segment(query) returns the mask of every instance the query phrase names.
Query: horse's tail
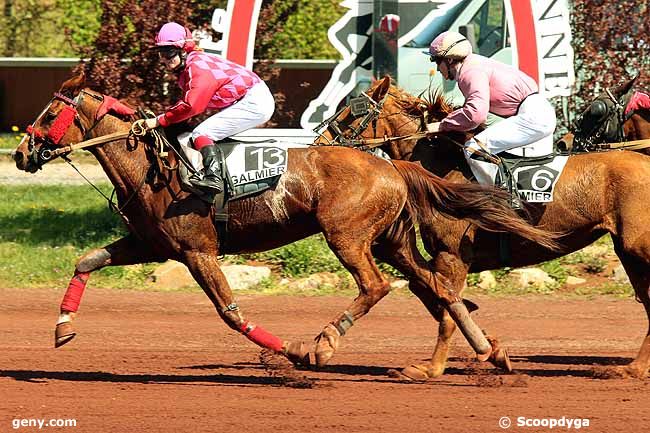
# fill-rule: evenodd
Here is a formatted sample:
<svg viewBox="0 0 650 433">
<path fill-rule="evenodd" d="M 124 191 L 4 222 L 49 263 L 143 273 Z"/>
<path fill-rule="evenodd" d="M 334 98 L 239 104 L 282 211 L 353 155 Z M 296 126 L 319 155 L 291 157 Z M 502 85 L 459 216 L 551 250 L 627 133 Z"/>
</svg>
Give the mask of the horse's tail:
<svg viewBox="0 0 650 433">
<path fill-rule="evenodd" d="M 407 205 L 411 210 L 412 216 L 421 224 L 427 224 L 435 218 L 437 211 L 444 216 L 460 219 L 466 219 L 483 229 L 495 232 L 510 232 L 527 239 L 551 250 L 558 250 L 559 246 L 557 242 L 559 235 L 533 226 L 520 217 L 509 205 L 509 193 L 500 189 L 471 183 L 454 183 L 434 175 L 419 164 L 407 161 L 393 160 L 394 165 L 408 185 L 408 196 Z"/>
</svg>

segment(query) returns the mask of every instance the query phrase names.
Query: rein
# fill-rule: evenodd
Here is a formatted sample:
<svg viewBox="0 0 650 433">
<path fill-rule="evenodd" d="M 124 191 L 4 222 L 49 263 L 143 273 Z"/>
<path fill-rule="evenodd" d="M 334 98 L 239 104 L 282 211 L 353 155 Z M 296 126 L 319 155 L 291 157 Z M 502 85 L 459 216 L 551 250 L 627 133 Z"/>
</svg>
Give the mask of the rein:
<svg viewBox="0 0 650 433">
<path fill-rule="evenodd" d="M 123 211 L 135 198 L 151 176 L 152 171 L 157 167 L 152 162 L 137 186 L 120 207 L 114 200 L 116 191 L 114 187 L 110 197 L 105 194 L 85 176 L 79 170 L 66 155 L 75 150 L 93 147 L 98 145 L 129 138 L 133 136 L 144 136 L 146 131 L 138 129 L 136 124 L 127 132 L 120 132 L 108 134 L 65 146 L 59 146 L 59 142 L 72 124 L 76 122 L 85 138 L 98 125 L 103 117 L 96 120 L 92 126 L 86 130 L 81 122 L 77 108 L 82 103 L 84 93 L 100 101 L 104 101 L 104 96 L 91 93 L 82 90 L 75 98 L 71 99 L 60 93 L 56 93 L 37 118 L 27 129 L 30 139 L 30 146 L 33 150 L 32 153 L 38 155 L 38 159 L 42 161 L 41 165 L 56 157 L 61 157 L 90 185 L 106 200 L 109 208 L 113 214 L 118 214 L 133 233 L 136 233 L 133 226 Z M 54 120 L 46 136 L 33 128 L 49 110 L 54 100 L 60 100 L 66 104 Z M 36 150 L 34 144 L 36 139 L 42 140 L 45 144 L 58 146 L 54 149 L 44 149 Z M 156 140 L 159 145 L 158 157 L 166 156 L 161 144 Z M 169 169 L 168 164 L 162 163 Z"/>
<path fill-rule="evenodd" d="M 98 145 L 127 138 L 132 135 L 132 131 L 127 132 L 121 132 L 109 134 L 62 147 L 57 148 L 53 150 L 45 149 L 39 154 L 44 161 L 47 161 L 51 159 L 71 152 L 77 150 L 95 146 Z"/>
<path fill-rule="evenodd" d="M 351 99 L 349 103 L 341 108 L 336 113 L 319 124 L 313 130 L 320 137 L 327 141 L 327 145 L 335 145 L 355 148 L 364 151 L 370 150 L 395 141 L 412 140 L 416 140 L 427 137 L 427 132 L 418 132 L 411 134 L 399 136 L 390 136 L 385 135 L 381 138 L 358 138 L 361 133 L 366 129 L 371 122 L 375 122 L 380 116 L 385 102 L 390 93 L 386 93 L 379 103 L 362 91 L 361 96 Z M 339 119 L 342 113 L 349 108 L 350 112 L 355 118 L 364 116 L 357 127 L 346 126 L 352 131 L 351 137 L 345 137 Z M 331 140 L 321 132 L 324 129 L 330 131 L 333 137 Z"/>
<path fill-rule="evenodd" d="M 611 143 L 603 143 L 595 145 L 596 150 L 638 150 L 650 147 L 650 139 L 642 139 L 636 140 L 623 142 Z"/>
<path fill-rule="evenodd" d="M 385 94 L 381 101 L 377 102 L 363 91 L 362 96 L 352 99 L 349 104 L 343 107 L 335 114 L 313 129 L 331 145 L 336 145 L 355 148 L 364 152 L 396 141 L 417 140 L 435 135 L 455 145 L 464 150 L 468 150 L 465 145 L 445 135 L 439 134 L 432 134 L 425 131 L 420 131 L 410 134 L 398 136 L 385 136 L 378 138 L 357 138 L 367 127 L 369 123 L 379 119 L 384 104 L 388 96 L 398 97 L 389 92 Z M 353 133 L 352 139 L 344 137 L 340 125 L 339 117 L 346 108 L 350 108 L 351 115 L 358 117 L 365 115 L 357 128 L 350 127 Z M 468 149 L 473 153 L 495 164 L 499 164 L 499 158 L 491 154 L 484 145 L 477 141 L 480 149 Z M 335 132 L 331 141 L 319 131 L 324 128 Z M 421 116 L 421 120 L 426 123 L 427 113 L 426 108 Z M 359 110 L 360 98 L 366 105 L 365 109 Z M 373 105 L 372 109 L 367 108 L 367 102 Z"/>
</svg>

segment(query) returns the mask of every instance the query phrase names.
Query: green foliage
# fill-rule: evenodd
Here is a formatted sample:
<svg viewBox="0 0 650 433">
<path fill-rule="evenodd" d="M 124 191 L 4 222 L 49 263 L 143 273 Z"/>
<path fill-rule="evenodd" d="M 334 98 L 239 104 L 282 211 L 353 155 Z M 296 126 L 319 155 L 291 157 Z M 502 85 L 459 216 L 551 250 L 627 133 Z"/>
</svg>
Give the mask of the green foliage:
<svg viewBox="0 0 650 433">
<path fill-rule="evenodd" d="M 608 295 L 624 298 L 630 297 L 634 295 L 634 291 L 631 285 L 613 282 L 611 282 L 597 286 L 587 286 L 578 288 L 575 290 L 575 294 L 581 296 Z"/>
<path fill-rule="evenodd" d="M 340 6 L 338 0 L 298 0 L 296 11 L 289 16 L 281 32 L 275 33 L 272 40 L 276 48 L 279 58 L 288 59 L 339 59 L 340 55 L 328 40 L 327 30 L 343 15 L 347 9 Z"/>
<path fill-rule="evenodd" d="M 60 14 L 58 21 L 59 27 L 65 29 L 66 39 L 73 54 L 80 51 L 85 47 L 93 46 L 92 45 L 99 32 L 101 24 L 101 0 L 56 0 L 56 6 Z"/>
<path fill-rule="evenodd" d="M 550 276 L 560 284 L 565 283 L 567 278 L 570 274 L 567 268 L 563 267 L 560 260 L 556 259 L 541 264 L 539 267 Z"/>
<path fill-rule="evenodd" d="M 0 17 L 0 55 L 10 57 L 72 57 L 77 55 L 78 47 L 92 45 L 100 25 L 100 0 L 5 0 L 3 7 L 3 13 Z"/>
<path fill-rule="evenodd" d="M 600 257 L 594 256 L 588 256 L 583 260 L 582 265 L 585 271 L 592 274 L 597 274 L 603 272 L 606 268 L 607 264 L 607 260 Z"/>
<path fill-rule="evenodd" d="M 256 254 L 248 255 L 246 257 L 251 259 L 263 261 L 281 268 L 283 275 L 290 277 L 303 277 L 318 272 L 330 272 L 341 273 L 345 271 L 336 257 L 327 246 L 322 235 L 316 235 L 311 237 L 277 249 Z"/>
<path fill-rule="evenodd" d="M 6 149 L 15 150 L 22 137 L 22 135 L 18 133 L 0 133 L 0 149 Z"/>
</svg>

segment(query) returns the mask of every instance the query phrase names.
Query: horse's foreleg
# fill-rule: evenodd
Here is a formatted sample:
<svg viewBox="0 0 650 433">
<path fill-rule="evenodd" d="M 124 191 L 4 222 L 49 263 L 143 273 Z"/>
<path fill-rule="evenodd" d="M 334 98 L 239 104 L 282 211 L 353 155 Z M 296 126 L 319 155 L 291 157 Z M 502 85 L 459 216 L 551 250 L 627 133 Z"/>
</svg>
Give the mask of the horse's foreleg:
<svg viewBox="0 0 650 433">
<path fill-rule="evenodd" d="M 76 335 L 72 326 L 72 321 L 77 312 L 90 275 L 94 271 L 107 266 L 115 266 L 137 264 L 163 260 L 165 259 L 152 253 L 151 248 L 129 235 L 105 247 L 92 250 L 82 256 L 77 262 L 74 273 L 63 298 L 60 308 L 60 312 L 55 331 L 55 347 L 60 347 L 73 339 Z"/>
<path fill-rule="evenodd" d="M 231 328 L 245 335 L 249 340 L 262 347 L 286 355 L 286 345 L 281 339 L 267 331 L 260 326 L 253 323 L 244 317 L 241 310 L 234 300 L 229 284 L 220 268 L 216 254 L 212 254 L 195 251 L 185 252 L 185 263 L 195 279 L 212 302 L 222 320 Z"/>
<path fill-rule="evenodd" d="M 616 252 L 620 259 L 635 291 L 636 299 L 643 304 L 648 319 L 649 327 L 636 358 L 628 365 L 623 368 L 623 375 L 643 378 L 648 374 L 648 370 L 650 366 L 650 275 L 648 275 L 648 263 L 650 263 L 650 247 L 646 248 L 644 247 L 650 243 L 644 238 L 640 238 L 640 241 L 632 247 L 624 248 L 622 241 L 613 236 L 614 244 Z"/>
</svg>

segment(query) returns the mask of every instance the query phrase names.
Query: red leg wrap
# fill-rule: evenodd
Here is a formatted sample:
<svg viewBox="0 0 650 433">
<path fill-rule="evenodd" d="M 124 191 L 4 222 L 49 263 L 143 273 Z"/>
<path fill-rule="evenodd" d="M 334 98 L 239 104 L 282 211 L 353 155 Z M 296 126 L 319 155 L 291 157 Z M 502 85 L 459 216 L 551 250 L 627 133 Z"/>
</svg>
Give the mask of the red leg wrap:
<svg viewBox="0 0 650 433">
<path fill-rule="evenodd" d="M 62 302 L 61 307 L 61 311 L 75 312 L 77 311 L 90 274 L 90 273 L 76 271 L 70 282 Z"/>
<path fill-rule="evenodd" d="M 283 344 L 282 340 L 265 330 L 259 326 L 246 321 L 240 328 L 241 332 L 251 341 L 263 347 L 268 348 L 277 352 L 281 352 Z"/>
</svg>

